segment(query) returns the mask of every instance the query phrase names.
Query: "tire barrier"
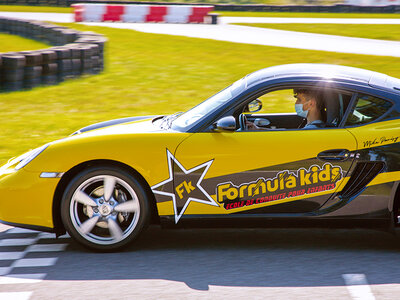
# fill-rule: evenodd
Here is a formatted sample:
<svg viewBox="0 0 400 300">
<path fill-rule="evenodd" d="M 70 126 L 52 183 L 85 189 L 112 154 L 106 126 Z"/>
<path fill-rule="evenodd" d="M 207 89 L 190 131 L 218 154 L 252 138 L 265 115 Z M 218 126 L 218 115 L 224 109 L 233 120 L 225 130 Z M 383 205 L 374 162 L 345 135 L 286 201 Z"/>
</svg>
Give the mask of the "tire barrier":
<svg viewBox="0 0 400 300">
<path fill-rule="evenodd" d="M 47 43 L 54 46 L 50 48 L 41 50 L 0 53 L 0 91 L 14 91 L 24 89 L 30 89 L 40 85 L 49 85 L 56 84 L 70 78 L 78 77 L 83 74 L 97 74 L 104 70 L 104 47 L 107 40 L 104 36 L 91 32 L 83 32 L 39 21 L 30 21 L 6 18 L 0 18 L 0 32 L 17 35 Z"/>
<path fill-rule="evenodd" d="M 196 23 L 217 24 L 217 14 L 209 14 L 214 8 L 214 6 L 171 5 L 113 5 L 98 3 L 79 3 L 71 5 L 74 7 L 74 12 L 75 22 L 105 22 L 109 21 L 114 22 L 153 22 L 176 23 Z"/>
</svg>

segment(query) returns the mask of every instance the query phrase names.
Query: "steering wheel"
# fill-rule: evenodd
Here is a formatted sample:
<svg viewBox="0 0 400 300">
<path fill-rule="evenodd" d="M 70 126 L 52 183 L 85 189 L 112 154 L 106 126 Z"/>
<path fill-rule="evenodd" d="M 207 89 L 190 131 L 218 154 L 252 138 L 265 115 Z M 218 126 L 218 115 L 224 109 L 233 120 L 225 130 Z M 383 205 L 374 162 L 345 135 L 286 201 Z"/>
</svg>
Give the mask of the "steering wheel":
<svg viewBox="0 0 400 300">
<path fill-rule="evenodd" d="M 242 114 L 239 115 L 239 122 L 240 130 L 243 131 L 248 130 L 247 123 L 247 119 L 246 115 L 242 113 Z"/>
</svg>

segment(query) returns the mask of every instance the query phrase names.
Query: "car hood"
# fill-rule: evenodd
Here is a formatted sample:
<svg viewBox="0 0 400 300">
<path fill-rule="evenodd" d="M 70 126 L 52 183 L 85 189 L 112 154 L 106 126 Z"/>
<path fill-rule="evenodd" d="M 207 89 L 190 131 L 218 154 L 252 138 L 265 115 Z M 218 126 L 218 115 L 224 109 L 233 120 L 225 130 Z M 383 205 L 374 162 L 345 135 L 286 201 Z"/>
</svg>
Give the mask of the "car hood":
<svg viewBox="0 0 400 300">
<path fill-rule="evenodd" d="M 160 131 L 157 127 L 152 125 L 152 122 L 137 122 L 140 121 L 145 121 L 145 120 L 149 121 L 158 116 L 138 116 L 136 117 L 131 117 L 112 120 L 102 122 L 93 124 L 80 129 L 71 135 L 74 135 L 104 128 L 112 126 L 115 131 L 118 131 L 119 126 L 114 125 L 134 123 L 129 127 L 135 132 L 145 132 Z M 123 128 L 127 128 L 124 125 Z"/>
</svg>

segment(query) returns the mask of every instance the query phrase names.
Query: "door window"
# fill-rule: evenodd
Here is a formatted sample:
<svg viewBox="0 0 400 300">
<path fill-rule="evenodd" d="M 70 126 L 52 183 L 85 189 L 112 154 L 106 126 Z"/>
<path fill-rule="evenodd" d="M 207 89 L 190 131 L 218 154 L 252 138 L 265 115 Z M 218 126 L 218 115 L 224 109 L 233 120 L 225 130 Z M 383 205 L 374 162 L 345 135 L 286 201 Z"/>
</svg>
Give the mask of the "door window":
<svg viewBox="0 0 400 300">
<path fill-rule="evenodd" d="M 367 95 L 359 95 L 356 102 L 355 106 L 346 121 L 345 126 L 352 126 L 365 124 L 376 120 L 386 113 L 393 105 L 391 102 L 382 99 Z"/>
</svg>

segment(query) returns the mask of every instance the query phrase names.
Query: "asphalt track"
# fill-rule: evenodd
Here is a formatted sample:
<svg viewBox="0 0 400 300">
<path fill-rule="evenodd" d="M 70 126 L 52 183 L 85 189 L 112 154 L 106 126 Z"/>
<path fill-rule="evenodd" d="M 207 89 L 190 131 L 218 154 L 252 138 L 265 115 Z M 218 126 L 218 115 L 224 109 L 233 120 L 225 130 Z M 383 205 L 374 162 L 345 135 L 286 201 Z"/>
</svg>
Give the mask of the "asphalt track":
<svg viewBox="0 0 400 300">
<path fill-rule="evenodd" d="M 117 253 L 95 253 L 78 246 L 67 235 L 55 240 L 54 235 L 16 228 L 0 232 L 0 300 L 87 299 L 99 300 L 106 299 L 265 299 L 292 299 L 363 300 L 398 299 L 400 294 L 399 246 L 398 239 L 388 233 L 366 230 L 310 229 L 206 229 L 162 230 L 157 227 L 150 227 L 136 243 Z"/>
<path fill-rule="evenodd" d="M 319 18 L 265 18 L 233 17 L 220 17 L 220 25 L 186 24 L 137 23 L 116 23 L 103 22 L 99 23 L 95 22 L 83 23 L 87 25 L 101 26 L 136 30 L 141 32 L 183 36 L 197 38 L 211 39 L 230 42 L 282 47 L 312 50 L 384 56 L 400 57 L 400 42 L 347 37 L 269 29 L 234 25 L 230 25 L 230 23 L 280 23 L 333 24 L 400 24 L 400 19 L 341 19 Z M 0 12 L 0 16 L 4 16 L 27 19 L 58 22 L 63 23 L 73 22 L 73 14 L 41 13 L 22 13 Z"/>
</svg>

